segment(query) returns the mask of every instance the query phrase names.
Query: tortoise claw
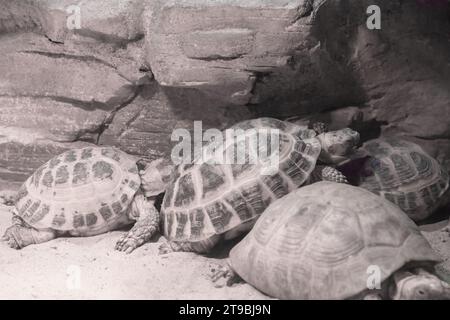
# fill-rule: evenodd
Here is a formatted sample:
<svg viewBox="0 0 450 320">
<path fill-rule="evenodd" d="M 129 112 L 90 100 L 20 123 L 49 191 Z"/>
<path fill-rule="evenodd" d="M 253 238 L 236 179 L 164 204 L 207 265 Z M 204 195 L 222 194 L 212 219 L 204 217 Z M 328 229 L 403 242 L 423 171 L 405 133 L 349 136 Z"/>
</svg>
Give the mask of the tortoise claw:
<svg viewBox="0 0 450 320">
<path fill-rule="evenodd" d="M 19 244 L 14 236 L 15 226 L 12 226 L 5 231 L 5 233 L 1 239 L 3 241 L 11 248 L 15 249 L 19 249 L 21 248 Z"/>
<path fill-rule="evenodd" d="M 124 252 L 127 254 L 129 254 L 135 250 L 138 247 L 143 244 L 144 240 L 138 239 L 128 233 L 124 235 L 116 242 L 115 249 L 119 251 Z"/>
<path fill-rule="evenodd" d="M 215 284 L 213 285 L 217 288 L 222 288 L 226 286 L 231 286 L 235 281 L 236 275 L 228 266 L 224 266 L 219 264 L 213 264 L 211 265 L 210 266 L 210 280 Z"/>
<path fill-rule="evenodd" d="M 13 239 L 9 239 L 7 242 L 7 244 L 10 248 L 15 249 L 17 250 L 21 248 L 18 243 L 14 240 Z"/>
<path fill-rule="evenodd" d="M 165 255 L 174 252 L 174 250 L 172 248 L 169 244 L 170 243 L 163 243 L 159 246 L 158 251 L 159 249 L 159 255 Z"/>
</svg>

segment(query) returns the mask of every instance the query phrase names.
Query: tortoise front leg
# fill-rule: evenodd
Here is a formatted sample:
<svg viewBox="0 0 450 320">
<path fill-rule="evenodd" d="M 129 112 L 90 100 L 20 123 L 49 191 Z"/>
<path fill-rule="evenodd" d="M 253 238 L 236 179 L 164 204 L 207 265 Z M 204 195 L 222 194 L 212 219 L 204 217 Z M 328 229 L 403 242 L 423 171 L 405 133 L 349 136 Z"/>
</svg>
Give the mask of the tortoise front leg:
<svg viewBox="0 0 450 320">
<path fill-rule="evenodd" d="M 135 250 L 135 249 L 151 239 L 159 230 L 159 219 L 160 221 L 159 213 L 154 206 L 154 201 L 146 199 L 142 193 L 138 193 L 135 197 L 131 205 L 130 211 L 131 218 L 138 219 L 130 231 L 122 236 L 118 241 L 115 247 L 116 250 L 124 252 L 128 254 Z"/>
</svg>

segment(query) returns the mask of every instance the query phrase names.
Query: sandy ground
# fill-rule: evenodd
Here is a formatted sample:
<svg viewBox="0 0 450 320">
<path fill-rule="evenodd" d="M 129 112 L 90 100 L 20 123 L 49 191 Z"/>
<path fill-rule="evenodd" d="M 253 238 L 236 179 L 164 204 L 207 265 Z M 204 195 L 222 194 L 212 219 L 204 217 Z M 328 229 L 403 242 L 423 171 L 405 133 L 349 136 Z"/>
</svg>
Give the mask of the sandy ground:
<svg viewBox="0 0 450 320">
<path fill-rule="evenodd" d="M 7 247 L 4 243 L 0 243 L 0 299 L 202 299 L 268 299 L 262 294 L 245 283 L 223 288 L 215 288 L 208 278 L 211 262 L 224 263 L 228 248 L 222 248 L 219 258 L 209 258 L 189 253 L 173 253 L 163 256 L 158 255 L 158 248 L 163 237 L 147 244 L 128 255 L 113 250 L 115 243 L 124 231 L 115 231 L 103 235 L 86 238 L 60 238 L 43 244 L 30 246 L 18 251 Z M 10 223 L 11 215 L 7 207 L 0 204 L 0 234 L 2 235 Z"/>
<path fill-rule="evenodd" d="M 166 241 L 162 237 L 146 244 L 129 255 L 113 250 L 115 243 L 124 231 L 115 231 L 103 235 L 86 238 L 60 238 L 43 244 L 30 246 L 18 251 L 10 248 L 0 241 L 0 299 L 201 299 L 269 299 L 246 283 L 240 283 L 231 287 L 215 288 L 209 279 L 211 263 L 224 263 L 230 246 L 221 248 L 213 259 L 190 253 L 173 253 L 162 256 L 158 255 L 158 248 L 161 242 Z M 447 226 L 448 220 L 442 220 L 427 224 L 420 227 L 426 237 L 444 261 L 436 268 L 441 276 L 450 282 L 450 236 Z M 0 204 L 0 236 L 5 230 L 10 224 L 11 214 L 8 207 Z"/>
</svg>

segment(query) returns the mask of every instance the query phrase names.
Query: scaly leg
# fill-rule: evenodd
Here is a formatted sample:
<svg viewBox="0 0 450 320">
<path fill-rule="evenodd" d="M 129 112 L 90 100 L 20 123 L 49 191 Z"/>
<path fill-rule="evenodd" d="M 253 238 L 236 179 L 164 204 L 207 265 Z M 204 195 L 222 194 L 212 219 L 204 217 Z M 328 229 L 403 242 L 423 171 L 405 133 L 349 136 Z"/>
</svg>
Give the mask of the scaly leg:
<svg viewBox="0 0 450 320">
<path fill-rule="evenodd" d="M 338 170 L 330 166 L 316 165 L 315 169 L 313 171 L 310 176 L 309 183 L 312 183 L 320 181 L 328 181 L 348 184 L 347 177 Z"/>
<path fill-rule="evenodd" d="M 190 246 L 188 242 L 163 242 L 159 247 L 159 255 L 163 255 L 175 252 L 191 252 L 193 251 Z"/>
<path fill-rule="evenodd" d="M 162 255 L 174 252 L 187 252 L 206 253 L 210 252 L 220 240 L 223 237 L 219 235 L 216 235 L 204 240 L 196 242 L 186 241 L 169 241 L 160 245 L 159 250 L 159 254 Z"/>
<path fill-rule="evenodd" d="M 318 134 L 318 135 L 329 131 L 328 124 L 327 124 L 323 122 L 315 122 L 311 124 L 312 129 Z"/>
<path fill-rule="evenodd" d="M 155 233 L 159 232 L 159 219 L 160 221 L 159 213 L 154 206 L 154 202 L 145 198 L 145 197 L 142 193 L 138 193 L 135 197 L 131 205 L 131 217 L 137 218 L 137 221 L 129 232 L 123 235 L 118 241 L 115 247 L 116 250 L 124 252 L 128 254 L 130 253 L 143 244 L 151 239 Z"/>
<path fill-rule="evenodd" d="M 55 231 L 49 229 L 45 230 L 38 230 L 28 227 L 16 224 L 8 228 L 2 238 L 2 240 L 6 242 L 9 247 L 16 249 L 20 249 L 26 246 L 33 244 L 37 244 L 49 241 L 56 238 L 56 234 Z"/>
<path fill-rule="evenodd" d="M 11 220 L 12 224 L 12 225 L 23 226 L 25 227 L 26 225 L 22 218 L 18 216 L 16 211 L 14 208 L 13 213 L 13 215 Z"/>
</svg>

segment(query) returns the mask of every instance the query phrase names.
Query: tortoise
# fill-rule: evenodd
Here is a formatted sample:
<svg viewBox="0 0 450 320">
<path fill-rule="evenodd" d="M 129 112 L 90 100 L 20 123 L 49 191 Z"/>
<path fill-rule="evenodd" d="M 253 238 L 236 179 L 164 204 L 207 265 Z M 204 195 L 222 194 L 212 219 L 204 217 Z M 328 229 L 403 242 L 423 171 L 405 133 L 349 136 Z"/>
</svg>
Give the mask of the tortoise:
<svg viewBox="0 0 450 320">
<path fill-rule="evenodd" d="M 257 222 L 250 233 L 230 251 L 228 266 L 221 266 L 212 269 L 212 279 L 219 286 L 226 284 L 230 285 L 240 278 L 266 294 L 279 299 L 450 299 L 450 286 L 435 274 L 434 267 L 440 260 L 421 233 L 415 223 L 395 205 L 365 189 L 345 184 L 324 181 L 303 187 L 289 194 L 270 205 Z"/>
<path fill-rule="evenodd" d="M 101 234 L 136 222 L 131 230 L 122 237 L 117 243 L 116 249 L 129 253 L 149 239 L 154 232 L 159 229 L 159 215 L 153 204 L 152 198 L 146 198 L 140 188 L 142 181 L 138 170 L 144 166 L 133 157 L 114 147 L 88 147 L 86 148 L 70 150 L 55 157 L 42 166 L 32 175 L 28 178 L 19 190 L 15 203 L 12 226 L 6 230 L 3 239 L 10 247 L 19 249 L 31 244 L 46 242 L 60 236 L 89 236 Z"/>
<path fill-rule="evenodd" d="M 199 253 L 207 253 L 222 239 L 231 239 L 249 230 L 260 215 L 270 203 L 308 182 L 312 182 L 318 179 L 345 182 L 345 177 L 332 167 L 316 166 L 318 158 L 331 163 L 340 161 L 354 150 L 359 140 L 359 134 L 347 128 L 339 131 L 318 134 L 310 129 L 272 118 L 260 118 L 241 122 L 230 128 L 236 132 L 241 129 L 241 134 L 225 141 L 210 158 L 204 157 L 193 163 L 179 165 L 175 168 L 167 186 L 161 209 L 161 228 L 168 242 L 160 247 L 160 254 L 176 251 L 191 251 Z M 250 163 L 250 141 L 264 129 L 276 129 L 279 134 L 279 148 L 267 150 L 269 157 L 279 149 L 279 159 L 275 170 L 270 173 L 265 171 L 269 167 L 268 163 Z M 246 159 L 241 164 L 231 161 L 226 164 L 215 161 L 217 155 L 222 156 L 241 144 L 247 146 L 241 149 Z M 159 173 L 150 164 L 146 170 L 151 170 L 145 175 L 144 184 L 147 190 L 151 189 L 145 182 L 162 178 L 153 176 Z M 248 140 L 242 139 L 243 133 L 248 133 Z M 153 190 L 152 194 L 157 194 L 165 190 Z"/>
<path fill-rule="evenodd" d="M 353 160 L 339 167 L 350 180 L 354 184 L 373 192 L 396 204 L 415 221 L 420 221 L 426 219 L 439 207 L 445 204 L 449 198 L 449 174 L 441 165 L 418 145 L 412 142 L 396 137 L 388 137 L 368 141 L 352 156 Z"/>
</svg>

